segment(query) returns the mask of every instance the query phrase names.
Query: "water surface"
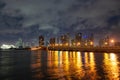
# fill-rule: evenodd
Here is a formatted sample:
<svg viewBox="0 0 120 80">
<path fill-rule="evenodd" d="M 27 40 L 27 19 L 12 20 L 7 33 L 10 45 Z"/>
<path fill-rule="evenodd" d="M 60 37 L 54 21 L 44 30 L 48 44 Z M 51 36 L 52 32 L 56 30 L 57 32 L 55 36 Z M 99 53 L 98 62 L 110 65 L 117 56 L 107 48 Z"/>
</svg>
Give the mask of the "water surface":
<svg viewBox="0 0 120 80">
<path fill-rule="evenodd" d="M 63 51 L 39 51 L 41 50 L 35 51 L 30 51 L 20 50 L 14 51 L 0 51 L 0 80 L 119 80 L 120 78 L 120 53 L 103 53 L 93 52 L 89 52 Z"/>
</svg>

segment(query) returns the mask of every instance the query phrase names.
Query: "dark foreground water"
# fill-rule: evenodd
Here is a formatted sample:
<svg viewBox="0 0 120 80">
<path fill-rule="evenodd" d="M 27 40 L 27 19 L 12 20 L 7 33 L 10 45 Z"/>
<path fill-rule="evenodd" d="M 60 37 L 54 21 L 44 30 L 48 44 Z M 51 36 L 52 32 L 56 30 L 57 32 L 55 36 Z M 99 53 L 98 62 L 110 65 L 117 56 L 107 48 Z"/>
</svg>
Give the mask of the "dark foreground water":
<svg viewBox="0 0 120 80">
<path fill-rule="evenodd" d="M 0 80 L 120 80 L 120 53 L 104 53 L 82 52 L 78 52 L 60 51 L 47 51 L 49 52 L 43 51 L 26 51 L 22 50 L 24 51 L 0 51 Z"/>
</svg>

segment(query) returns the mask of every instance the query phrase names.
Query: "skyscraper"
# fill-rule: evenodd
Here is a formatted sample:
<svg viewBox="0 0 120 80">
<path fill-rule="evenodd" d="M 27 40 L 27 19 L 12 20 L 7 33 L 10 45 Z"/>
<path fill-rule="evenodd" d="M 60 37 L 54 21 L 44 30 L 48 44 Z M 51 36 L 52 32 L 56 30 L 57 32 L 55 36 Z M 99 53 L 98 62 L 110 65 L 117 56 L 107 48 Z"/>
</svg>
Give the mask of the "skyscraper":
<svg viewBox="0 0 120 80">
<path fill-rule="evenodd" d="M 82 33 L 78 33 L 76 34 L 75 35 L 75 44 L 78 46 L 80 46 L 82 41 Z"/>
<path fill-rule="evenodd" d="M 39 46 L 43 46 L 44 44 L 44 38 L 41 34 L 41 36 L 39 36 Z"/>
<path fill-rule="evenodd" d="M 55 41 L 56 43 L 55 37 L 52 38 L 51 37 L 49 43 L 50 41 L 50 45 L 55 46 Z"/>
</svg>

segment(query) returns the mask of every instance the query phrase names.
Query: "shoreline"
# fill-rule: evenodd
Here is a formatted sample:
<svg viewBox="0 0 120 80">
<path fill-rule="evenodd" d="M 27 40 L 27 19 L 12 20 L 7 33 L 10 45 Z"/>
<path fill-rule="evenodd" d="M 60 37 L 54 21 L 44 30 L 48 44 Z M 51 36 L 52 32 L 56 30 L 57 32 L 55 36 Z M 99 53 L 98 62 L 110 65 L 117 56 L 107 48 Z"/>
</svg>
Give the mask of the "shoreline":
<svg viewBox="0 0 120 80">
<path fill-rule="evenodd" d="M 49 47 L 42 46 L 44 47 L 40 47 L 28 48 L 19 48 L 21 49 L 17 48 L 19 49 L 14 48 L 10 49 L 0 49 L 0 51 L 17 51 L 26 50 L 31 51 L 40 50 L 53 51 L 74 51 L 87 52 L 103 52 L 112 53 L 110 52 L 116 53 L 120 53 L 120 47 L 85 47 L 71 46 L 47 46 Z"/>
<path fill-rule="evenodd" d="M 53 47 L 49 46 L 51 47 L 48 47 L 48 50 L 52 50 L 63 51 L 75 51 L 88 52 L 109 52 L 120 53 L 120 47 L 74 47 L 76 46 L 72 47 L 68 46 L 68 47 L 57 46 Z"/>
</svg>

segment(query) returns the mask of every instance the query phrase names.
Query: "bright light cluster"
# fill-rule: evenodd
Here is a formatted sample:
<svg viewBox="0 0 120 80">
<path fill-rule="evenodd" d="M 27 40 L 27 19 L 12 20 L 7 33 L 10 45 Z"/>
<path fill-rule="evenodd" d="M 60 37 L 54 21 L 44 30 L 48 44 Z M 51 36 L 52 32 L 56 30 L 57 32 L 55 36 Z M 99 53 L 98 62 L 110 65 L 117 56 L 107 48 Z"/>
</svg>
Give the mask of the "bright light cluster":
<svg viewBox="0 0 120 80">
<path fill-rule="evenodd" d="M 15 48 L 15 46 L 13 45 L 2 44 L 1 49 L 6 49 Z"/>
</svg>

